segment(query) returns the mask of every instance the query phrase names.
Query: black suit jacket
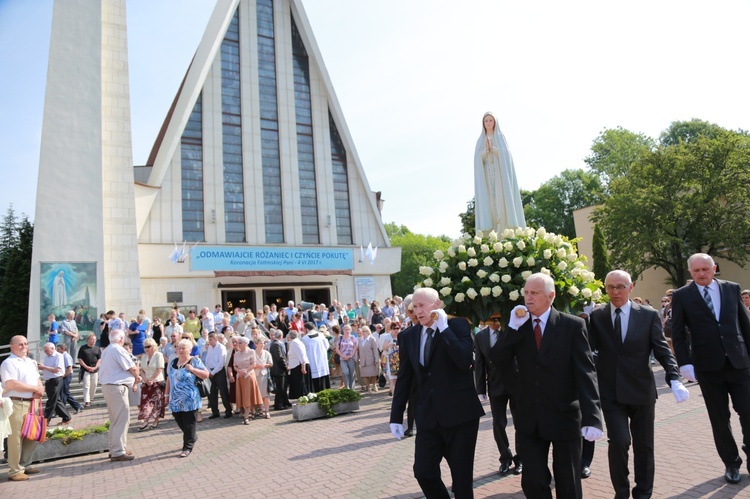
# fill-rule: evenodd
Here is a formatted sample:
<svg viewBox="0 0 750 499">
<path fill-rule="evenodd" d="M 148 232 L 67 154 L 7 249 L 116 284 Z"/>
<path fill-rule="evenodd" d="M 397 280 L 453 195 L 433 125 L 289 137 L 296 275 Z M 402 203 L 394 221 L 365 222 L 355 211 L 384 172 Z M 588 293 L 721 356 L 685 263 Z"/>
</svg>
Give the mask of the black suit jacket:
<svg viewBox="0 0 750 499">
<path fill-rule="evenodd" d="M 597 379 L 592 353 L 588 340 L 585 322 L 580 318 L 560 312 L 552 308 L 543 336 L 539 352 L 536 347 L 531 319 L 527 321 L 517 330 L 510 328 L 501 349 L 497 349 L 497 357 L 504 369 L 510 368 L 512 359 L 516 357 L 519 373 L 519 386 L 514 423 L 519 434 L 530 436 L 537 432 L 540 438 L 550 441 L 580 438 L 583 425 L 603 429 L 601 415 Z"/>
<path fill-rule="evenodd" d="M 435 334 L 426 368 L 419 363 L 422 326 L 416 325 L 400 333 L 398 338 L 400 366 L 392 404 L 390 422 L 399 424 L 403 423 L 403 413 L 414 384 L 417 390 L 416 421 L 418 427 L 428 429 L 438 426 L 446 428 L 458 425 L 481 417 L 484 413 L 477 396 L 472 373 L 473 357 L 473 346 L 469 324 L 464 318 L 449 319 L 448 328 Z"/>
<path fill-rule="evenodd" d="M 739 285 L 734 282 L 717 280 L 721 297 L 719 320 L 711 313 L 698 288 L 694 282 L 675 291 L 672 297 L 672 335 L 676 358 L 679 365 L 693 364 L 697 371 L 716 371 L 724 368 L 726 356 L 734 368 L 741 369 L 750 367 L 750 356 L 748 352 L 750 341 L 750 318 L 743 307 Z M 692 361 L 690 357 L 689 340 L 692 345 Z M 686 327 L 690 332 L 690 340 L 686 332 Z"/>
<path fill-rule="evenodd" d="M 679 380 L 679 370 L 663 333 L 658 311 L 631 302 L 631 309 L 625 341 L 615 335 L 612 318 L 612 305 L 608 304 L 591 312 L 589 326 L 589 336 L 592 349 L 598 351 L 596 363 L 599 391 L 601 398 L 615 401 L 622 404 L 635 405 L 654 404 L 657 397 L 656 386 L 650 362 L 650 351 L 665 369 L 665 380 L 668 386 L 671 380 Z"/>
<path fill-rule="evenodd" d="M 511 394 L 515 394 L 517 390 L 518 380 L 517 367 L 512 369 L 504 370 L 496 363 L 496 359 L 491 355 L 490 341 L 491 329 L 487 327 L 478 332 L 474 337 L 475 357 L 475 382 L 478 394 L 494 396 L 500 396 L 506 391 Z M 507 330 L 503 332 L 501 329 L 495 348 L 501 348 L 504 336 L 508 334 Z M 489 384 L 489 391 L 487 388 Z"/>
<path fill-rule="evenodd" d="M 271 376 L 281 376 L 287 373 L 288 367 L 286 356 L 285 348 L 279 340 L 275 340 L 270 343 L 269 351 L 272 357 L 273 363 L 271 370 Z"/>
</svg>

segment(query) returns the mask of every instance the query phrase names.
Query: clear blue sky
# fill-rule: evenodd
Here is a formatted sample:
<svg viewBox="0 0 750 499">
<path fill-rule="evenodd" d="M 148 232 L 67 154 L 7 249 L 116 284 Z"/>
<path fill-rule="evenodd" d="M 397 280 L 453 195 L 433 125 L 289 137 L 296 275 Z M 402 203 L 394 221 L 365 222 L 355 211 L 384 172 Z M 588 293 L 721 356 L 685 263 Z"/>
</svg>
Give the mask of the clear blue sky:
<svg viewBox="0 0 750 499">
<path fill-rule="evenodd" d="M 520 187 L 531 190 L 566 168 L 581 168 L 592 142 L 601 130 L 618 126 L 656 136 L 673 121 L 700 118 L 728 128 L 750 129 L 750 79 L 746 64 L 750 35 L 750 3 L 742 0 L 702 1 L 693 0 L 571 1 L 516 2 L 492 0 L 380 0 L 371 3 L 346 0 L 302 0 L 372 189 L 382 191 L 386 201 L 383 217 L 421 233 L 459 235 L 458 214 L 473 195 L 472 160 L 483 112 L 493 109 L 506 136 L 515 161 Z M 52 4 L 52 0 L 0 0 L 0 179 L 0 211 L 10 204 L 33 219 Z M 128 9 L 134 164 L 143 164 L 198 43 L 215 2 L 211 0 L 129 0 Z M 418 191 L 441 194 L 439 202 L 415 203 Z"/>
</svg>

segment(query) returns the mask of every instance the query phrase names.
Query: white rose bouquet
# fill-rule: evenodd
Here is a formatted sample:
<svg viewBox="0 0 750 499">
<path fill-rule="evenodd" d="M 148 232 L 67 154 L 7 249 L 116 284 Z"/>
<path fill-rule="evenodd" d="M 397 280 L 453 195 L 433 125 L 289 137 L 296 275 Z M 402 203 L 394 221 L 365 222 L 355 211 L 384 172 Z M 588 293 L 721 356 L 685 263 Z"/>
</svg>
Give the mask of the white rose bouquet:
<svg viewBox="0 0 750 499">
<path fill-rule="evenodd" d="M 533 273 L 541 272 L 549 275 L 554 279 L 556 288 L 555 308 L 563 312 L 574 313 L 582 312 L 584 306 L 602 301 L 602 284 L 586 265 L 586 257 L 577 254 L 577 240 L 547 232 L 544 228 L 507 229 L 501 234 L 492 231 L 485 235 L 480 231 L 473 237 L 466 234 L 454 241 L 446 252 L 435 251 L 433 264 L 421 267 L 419 272 L 426 278 L 415 287 L 433 287 L 439 292 L 447 313 L 468 318 L 476 326 L 498 313 L 506 325 L 512 308 L 523 303 L 523 289 L 526 279 Z"/>
</svg>

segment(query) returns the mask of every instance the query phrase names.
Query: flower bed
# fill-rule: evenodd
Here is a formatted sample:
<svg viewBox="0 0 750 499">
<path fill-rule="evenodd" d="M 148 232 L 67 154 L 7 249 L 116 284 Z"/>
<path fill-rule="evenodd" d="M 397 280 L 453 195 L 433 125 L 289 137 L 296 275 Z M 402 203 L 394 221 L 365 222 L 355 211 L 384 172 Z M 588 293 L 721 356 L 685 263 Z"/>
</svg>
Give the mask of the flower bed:
<svg viewBox="0 0 750 499">
<path fill-rule="evenodd" d="M 554 305 L 560 311 L 574 313 L 582 312 L 584 307 L 602 300 L 602 284 L 586 266 L 587 257 L 578 255 L 576 246 L 577 240 L 547 232 L 544 228 L 507 229 L 499 236 L 494 230 L 485 235 L 479 230 L 475 237 L 465 234 L 453 242 L 446 252 L 437 249 L 434 254 L 434 266 L 422 266 L 419 273 L 426 278 L 414 288 L 431 287 L 437 290 L 449 314 L 466 317 L 476 326 L 499 313 L 506 324 L 513 307 L 523 303 L 523 289 L 526 279 L 534 273 L 541 272 L 551 276 L 555 280 L 556 293 Z"/>
<path fill-rule="evenodd" d="M 33 457 L 33 462 L 41 462 L 60 458 L 107 451 L 109 447 L 108 438 L 109 422 L 102 426 L 86 428 L 79 430 L 57 427 L 48 431 L 46 441 L 42 444 L 37 445 Z"/>
<path fill-rule="evenodd" d="M 362 395 L 350 389 L 333 390 L 327 389 L 317 393 L 311 393 L 306 396 L 300 397 L 297 404 L 293 404 L 293 420 L 300 421 L 324 417 L 331 417 L 342 414 L 359 410 L 359 401 Z"/>
</svg>

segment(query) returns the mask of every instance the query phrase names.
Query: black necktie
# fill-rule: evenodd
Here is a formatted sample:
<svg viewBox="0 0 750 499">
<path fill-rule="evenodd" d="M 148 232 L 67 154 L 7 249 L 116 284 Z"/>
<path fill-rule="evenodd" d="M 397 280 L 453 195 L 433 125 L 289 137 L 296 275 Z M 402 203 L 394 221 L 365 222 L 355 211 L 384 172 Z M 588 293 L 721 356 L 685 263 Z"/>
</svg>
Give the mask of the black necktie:
<svg viewBox="0 0 750 499">
<path fill-rule="evenodd" d="M 715 309 L 712 299 L 709 293 L 709 287 L 707 286 L 705 287 L 704 288 L 704 292 L 703 296 L 706 303 L 712 315 L 716 316 Z"/>
<path fill-rule="evenodd" d="M 424 365 L 426 366 L 428 362 L 431 345 L 434 331 L 431 327 L 426 330 L 427 336 L 425 341 L 424 350 Z"/>
<path fill-rule="evenodd" d="M 614 323 L 614 331 L 617 338 L 619 344 L 622 344 L 622 337 L 621 318 L 620 313 L 621 315 L 621 309 L 617 307 L 615 311 L 616 315 Z"/>
</svg>

